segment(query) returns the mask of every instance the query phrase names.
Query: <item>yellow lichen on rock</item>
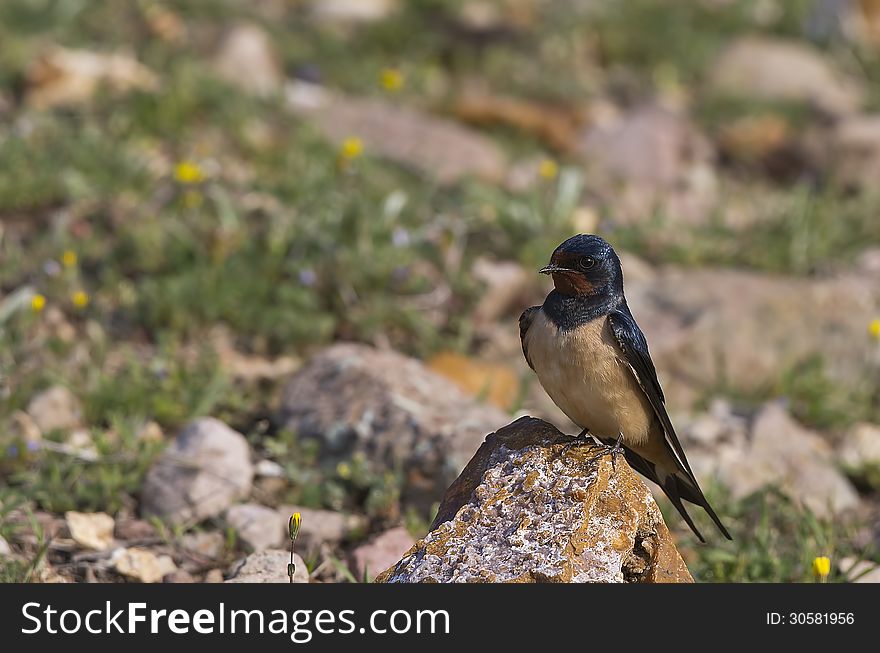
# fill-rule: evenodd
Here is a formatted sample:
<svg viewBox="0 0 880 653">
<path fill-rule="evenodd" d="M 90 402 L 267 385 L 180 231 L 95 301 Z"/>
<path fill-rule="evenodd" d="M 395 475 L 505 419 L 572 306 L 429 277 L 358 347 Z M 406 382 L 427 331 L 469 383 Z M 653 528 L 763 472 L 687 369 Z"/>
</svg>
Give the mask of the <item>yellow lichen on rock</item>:
<svg viewBox="0 0 880 653">
<path fill-rule="evenodd" d="M 564 446 L 571 440 L 545 421 L 523 418 L 488 436 L 474 457 L 445 493 L 436 518 L 428 534 L 416 543 L 398 563 L 377 577 L 377 582 L 689 582 L 693 580 L 675 547 L 658 508 L 646 486 L 620 456 L 613 466 L 610 457 L 595 445 Z"/>
</svg>

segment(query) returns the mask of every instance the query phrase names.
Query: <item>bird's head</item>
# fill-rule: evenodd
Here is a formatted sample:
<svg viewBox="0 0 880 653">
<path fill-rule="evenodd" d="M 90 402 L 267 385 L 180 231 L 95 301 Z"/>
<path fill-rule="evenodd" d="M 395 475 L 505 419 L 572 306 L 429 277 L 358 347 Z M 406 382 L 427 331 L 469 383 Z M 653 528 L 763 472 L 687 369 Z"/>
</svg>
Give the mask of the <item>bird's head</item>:
<svg viewBox="0 0 880 653">
<path fill-rule="evenodd" d="M 580 234 L 570 238 L 557 247 L 551 257 L 550 264 L 538 271 L 552 276 L 556 290 L 565 296 L 592 296 L 601 297 L 623 292 L 623 277 L 619 258 L 609 243 L 596 235 Z"/>
</svg>

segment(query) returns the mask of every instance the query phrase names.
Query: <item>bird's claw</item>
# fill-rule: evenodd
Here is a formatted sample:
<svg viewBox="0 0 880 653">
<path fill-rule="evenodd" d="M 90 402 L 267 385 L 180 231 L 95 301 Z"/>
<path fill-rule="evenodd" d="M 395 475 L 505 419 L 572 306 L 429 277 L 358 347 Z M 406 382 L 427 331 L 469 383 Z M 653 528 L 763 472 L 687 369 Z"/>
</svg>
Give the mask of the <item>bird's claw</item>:
<svg viewBox="0 0 880 653">
<path fill-rule="evenodd" d="M 572 448 L 589 444 L 593 444 L 593 439 L 588 429 L 584 428 L 577 436 L 573 436 L 569 441 L 564 444 L 559 454 L 559 457 L 565 456 Z"/>
<path fill-rule="evenodd" d="M 613 445 L 602 443 L 598 445 L 604 449 L 601 453 L 591 458 L 589 462 L 596 462 L 605 456 L 610 454 L 612 459 L 612 465 L 615 472 L 616 472 L 616 459 L 623 451 L 622 440 L 623 434 L 619 433 L 618 437 Z"/>
</svg>

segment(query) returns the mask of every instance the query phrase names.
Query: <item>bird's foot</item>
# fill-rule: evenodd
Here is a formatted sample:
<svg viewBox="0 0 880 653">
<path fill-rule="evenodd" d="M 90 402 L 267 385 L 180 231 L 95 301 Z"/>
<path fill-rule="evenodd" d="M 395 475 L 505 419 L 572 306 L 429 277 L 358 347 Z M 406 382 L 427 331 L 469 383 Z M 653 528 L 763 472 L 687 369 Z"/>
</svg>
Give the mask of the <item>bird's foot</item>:
<svg viewBox="0 0 880 653">
<path fill-rule="evenodd" d="M 623 434 L 619 433 L 618 437 L 613 445 L 602 443 L 598 445 L 604 449 L 600 454 L 591 458 L 589 462 L 596 462 L 605 456 L 610 454 L 612 459 L 612 465 L 615 472 L 616 470 L 616 460 L 619 455 L 623 453 L 623 448 L 622 444 Z"/>
<path fill-rule="evenodd" d="M 593 444 L 593 439 L 588 429 L 584 428 L 577 436 L 573 436 L 562 448 L 558 456 L 559 457 L 565 456 L 572 448 L 589 444 Z"/>
</svg>

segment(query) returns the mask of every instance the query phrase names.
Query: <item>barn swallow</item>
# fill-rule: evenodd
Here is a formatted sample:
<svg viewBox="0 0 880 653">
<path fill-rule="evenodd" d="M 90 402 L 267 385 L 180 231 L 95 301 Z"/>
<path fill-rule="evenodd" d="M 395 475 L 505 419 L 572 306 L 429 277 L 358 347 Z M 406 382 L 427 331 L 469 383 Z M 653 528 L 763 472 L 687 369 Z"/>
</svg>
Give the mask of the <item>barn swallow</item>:
<svg viewBox="0 0 880 653">
<path fill-rule="evenodd" d="M 645 338 L 626 302 L 620 260 L 609 243 L 596 235 L 577 235 L 563 242 L 553 253 L 549 264 L 538 272 L 552 276 L 554 287 L 541 305 L 526 309 L 518 320 L 524 356 L 549 396 L 572 421 L 583 429 L 577 440 L 587 442 L 586 434 L 593 436 L 615 455 L 621 450 L 630 466 L 660 486 L 701 542 L 706 542 L 681 502 L 686 500 L 704 508 L 726 538 L 733 539 L 704 496 L 692 471 L 665 407 L 665 400 Z"/>
</svg>

